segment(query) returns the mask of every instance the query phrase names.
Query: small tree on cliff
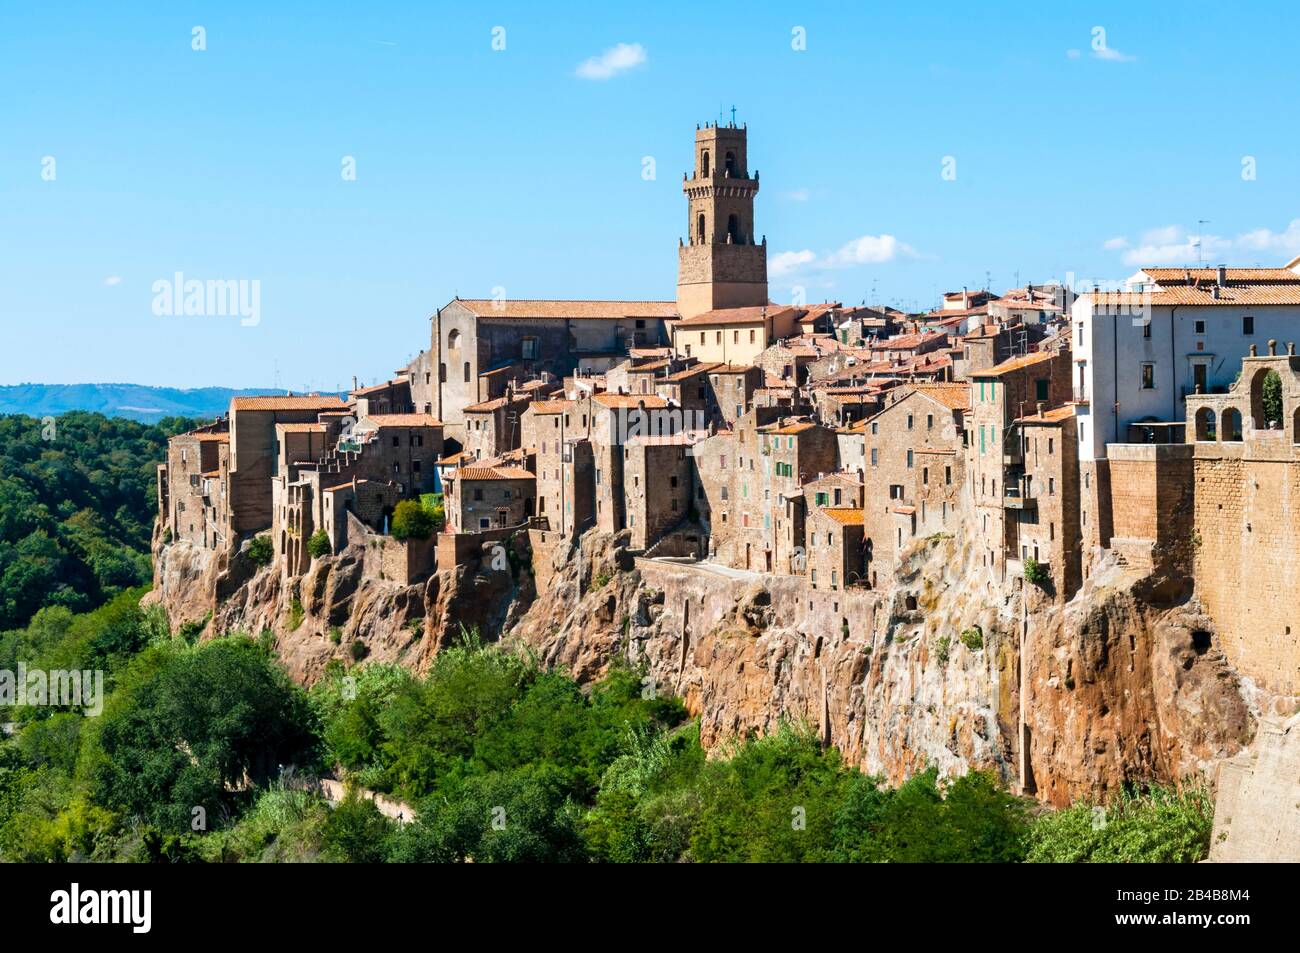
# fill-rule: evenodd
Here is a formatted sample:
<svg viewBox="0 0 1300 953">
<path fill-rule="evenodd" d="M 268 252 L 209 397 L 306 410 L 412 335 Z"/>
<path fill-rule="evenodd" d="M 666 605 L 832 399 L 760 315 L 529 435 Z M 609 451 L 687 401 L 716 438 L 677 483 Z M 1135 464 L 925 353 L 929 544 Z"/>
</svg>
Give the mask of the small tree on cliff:
<svg viewBox="0 0 1300 953">
<path fill-rule="evenodd" d="M 308 540 L 307 548 L 310 556 L 314 558 L 318 558 L 327 554 L 330 552 L 330 543 L 328 535 L 323 529 L 317 529 Z"/>
<path fill-rule="evenodd" d="M 259 535 L 252 540 L 247 550 L 247 556 L 256 566 L 265 566 L 270 564 L 274 557 L 274 551 L 271 539 L 268 535 Z"/>
<path fill-rule="evenodd" d="M 431 513 L 417 500 L 404 500 L 396 506 L 391 524 L 391 532 L 393 537 L 400 540 L 411 539 L 427 539 L 435 529 L 435 522 Z"/>
</svg>

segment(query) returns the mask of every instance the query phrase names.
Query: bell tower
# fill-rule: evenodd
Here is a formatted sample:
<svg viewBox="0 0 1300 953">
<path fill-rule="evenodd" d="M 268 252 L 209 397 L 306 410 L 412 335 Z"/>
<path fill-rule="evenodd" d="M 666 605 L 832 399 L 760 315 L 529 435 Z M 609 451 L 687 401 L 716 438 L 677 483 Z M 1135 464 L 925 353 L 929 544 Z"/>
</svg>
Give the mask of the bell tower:
<svg viewBox="0 0 1300 953">
<path fill-rule="evenodd" d="M 684 176 L 683 189 L 688 205 L 688 240 L 679 243 L 678 311 L 682 318 L 689 318 L 709 310 L 768 305 L 765 236 L 760 243 L 755 240 L 753 202 L 759 188 L 758 174 L 750 178 L 747 165 L 747 128 L 730 125 L 707 125 L 696 130 L 694 171 L 690 176 Z"/>
</svg>

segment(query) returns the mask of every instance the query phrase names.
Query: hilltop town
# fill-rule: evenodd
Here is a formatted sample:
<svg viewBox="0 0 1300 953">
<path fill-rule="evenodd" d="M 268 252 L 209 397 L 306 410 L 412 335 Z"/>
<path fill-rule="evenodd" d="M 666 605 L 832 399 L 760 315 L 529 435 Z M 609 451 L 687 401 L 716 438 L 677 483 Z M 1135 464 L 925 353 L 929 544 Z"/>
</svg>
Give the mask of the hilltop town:
<svg viewBox="0 0 1300 953">
<path fill-rule="evenodd" d="M 300 679 L 317 678 L 327 660 L 384 657 L 418 666 L 470 619 L 488 636 L 526 640 L 549 662 L 589 676 L 622 655 L 686 698 L 715 740 L 791 717 L 807 718 L 853 758 L 897 778 L 920 766 L 992 766 L 1020 790 L 1058 803 L 1140 776 L 1177 779 L 1244 751 L 1259 720 L 1292 709 L 1300 696 L 1294 497 L 1300 484 L 1300 259 L 1275 268 L 1142 268 L 1118 291 L 1033 283 L 1003 291 L 955 289 L 930 313 L 905 313 L 877 303 L 773 301 L 745 126 L 696 127 L 673 301 L 453 299 L 430 316 L 426 347 L 388 381 L 337 397 L 298 394 L 233 397 L 226 416 L 172 440 L 158 476 L 157 586 L 174 616 L 218 634 L 236 627 L 272 629 Z M 441 513 L 431 532 L 408 529 L 403 504 Z"/>
</svg>

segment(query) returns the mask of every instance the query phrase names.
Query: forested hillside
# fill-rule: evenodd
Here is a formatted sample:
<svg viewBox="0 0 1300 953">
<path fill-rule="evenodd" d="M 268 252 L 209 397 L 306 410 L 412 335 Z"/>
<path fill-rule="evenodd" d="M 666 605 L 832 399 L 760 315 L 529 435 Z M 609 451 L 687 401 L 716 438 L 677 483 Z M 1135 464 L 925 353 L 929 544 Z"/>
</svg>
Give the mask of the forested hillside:
<svg viewBox="0 0 1300 953">
<path fill-rule="evenodd" d="M 18 415 L 0 417 L 0 631 L 23 626 L 43 606 L 63 606 L 77 612 L 92 609 L 117 593 L 150 580 L 149 543 L 156 506 L 155 465 L 163 460 L 167 437 L 193 426 L 193 420 L 171 417 L 151 426 L 89 412 L 63 414 L 47 424 L 36 418 Z"/>
</svg>

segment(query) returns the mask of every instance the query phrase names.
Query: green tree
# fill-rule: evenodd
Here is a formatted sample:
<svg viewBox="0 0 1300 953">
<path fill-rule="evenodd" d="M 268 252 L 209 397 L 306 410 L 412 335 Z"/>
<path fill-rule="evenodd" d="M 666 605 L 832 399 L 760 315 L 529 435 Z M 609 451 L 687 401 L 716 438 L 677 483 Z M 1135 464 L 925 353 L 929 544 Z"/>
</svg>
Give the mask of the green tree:
<svg viewBox="0 0 1300 953">
<path fill-rule="evenodd" d="M 1267 423 L 1272 424 L 1280 423 L 1283 415 L 1282 382 L 1278 373 L 1274 370 L 1268 370 L 1262 384 L 1262 397 L 1264 416 Z"/>
<path fill-rule="evenodd" d="M 273 779 L 281 765 L 315 763 L 316 722 L 303 694 L 250 640 L 236 637 L 213 641 L 190 650 L 167 646 L 148 649 L 129 667 L 122 684 L 90 732 L 91 751 L 80 767 L 100 804 L 147 819 L 165 831 L 188 831 L 193 807 L 203 807 L 211 818 L 230 808 L 236 790 Z"/>
<path fill-rule="evenodd" d="M 395 509 L 391 524 L 391 532 L 394 538 L 401 540 L 410 539 L 426 539 L 435 531 L 435 521 L 432 513 L 417 500 L 402 500 Z"/>
<path fill-rule="evenodd" d="M 318 529 L 308 538 L 307 548 L 308 552 L 311 557 L 316 558 L 329 554 L 331 550 L 331 546 L 328 534 L 324 529 Z"/>
<path fill-rule="evenodd" d="M 248 558 L 255 566 L 264 567 L 270 564 L 274 557 L 274 547 L 269 535 L 264 534 L 254 537 L 250 542 L 246 552 Z"/>
</svg>

